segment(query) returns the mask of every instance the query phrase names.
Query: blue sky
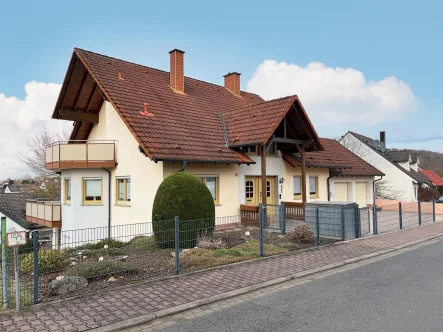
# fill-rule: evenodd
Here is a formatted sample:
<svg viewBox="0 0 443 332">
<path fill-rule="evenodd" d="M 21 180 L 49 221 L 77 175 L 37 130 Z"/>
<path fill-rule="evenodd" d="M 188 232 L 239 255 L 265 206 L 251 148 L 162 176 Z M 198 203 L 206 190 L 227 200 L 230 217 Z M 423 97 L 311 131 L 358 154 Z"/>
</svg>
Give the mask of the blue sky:
<svg viewBox="0 0 443 332">
<path fill-rule="evenodd" d="M 275 1 L 269 2 L 247 1 L 155 1 L 11 1 L 0 0 L 0 28 L 1 33 L 0 72 L 0 97 L 26 100 L 25 85 L 31 81 L 61 84 L 74 46 L 162 69 L 169 70 L 168 51 L 174 48 L 186 50 L 185 75 L 220 84 L 224 83 L 221 77 L 229 71 L 242 72 L 242 88 L 265 92 L 259 67 L 267 60 L 305 68 L 314 61 L 324 65 L 323 70 L 349 67 L 362 74 L 367 82 L 382 82 L 375 88 L 385 87 L 384 79 L 391 76 L 405 84 L 410 90 L 406 97 L 410 102 L 402 102 L 405 91 L 394 82 L 395 95 L 392 115 L 384 117 L 385 109 L 378 110 L 366 105 L 360 94 L 369 95 L 376 90 L 363 88 L 355 92 L 358 96 L 351 96 L 355 103 L 346 104 L 347 96 L 335 106 L 327 117 L 322 117 L 322 112 L 331 101 L 325 98 L 319 107 L 311 97 L 306 97 L 314 112 L 313 120 L 321 136 L 336 137 L 351 129 L 370 136 L 377 136 L 379 130 L 387 130 L 388 146 L 412 147 L 443 151 L 443 139 L 430 139 L 443 137 L 441 116 L 443 107 L 443 53 L 441 12 L 443 5 L 437 1 Z M 304 82 L 296 82 L 297 77 L 286 80 L 305 94 L 315 91 L 316 84 L 310 81 L 310 92 L 305 92 Z M 363 122 L 357 118 L 360 105 L 366 111 Z M 320 121 L 330 117 L 355 119 L 347 121 Z M 330 88 L 325 86 L 317 95 L 327 95 Z M 381 94 L 389 94 L 392 87 L 382 88 Z M 294 90 L 304 102 L 303 94 Z M 269 96 L 278 96 L 282 89 Z M 257 81 L 251 83 L 255 72 Z M 340 85 L 338 89 L 349 89 Z"/>
</svg>

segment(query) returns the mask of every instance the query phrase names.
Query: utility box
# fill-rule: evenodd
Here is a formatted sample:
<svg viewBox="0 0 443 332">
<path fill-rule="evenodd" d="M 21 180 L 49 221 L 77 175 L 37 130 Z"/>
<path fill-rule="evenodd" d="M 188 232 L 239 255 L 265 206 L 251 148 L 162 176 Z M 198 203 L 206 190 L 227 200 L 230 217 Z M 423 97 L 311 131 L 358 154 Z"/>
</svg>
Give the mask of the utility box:
<svg viewBox="0 0 443 332">
<path fill-rule="evenodd" d="M 317 229 L 318 228 L 320 237 L 343 240 L 357 238 L 361 236 L 360 216 L 359 208 L 357 203 L 343 202 L 310 202 L 305 205 L 305 223 L 310 226 L 314 234 L 318 234 Z"/>
</svg>

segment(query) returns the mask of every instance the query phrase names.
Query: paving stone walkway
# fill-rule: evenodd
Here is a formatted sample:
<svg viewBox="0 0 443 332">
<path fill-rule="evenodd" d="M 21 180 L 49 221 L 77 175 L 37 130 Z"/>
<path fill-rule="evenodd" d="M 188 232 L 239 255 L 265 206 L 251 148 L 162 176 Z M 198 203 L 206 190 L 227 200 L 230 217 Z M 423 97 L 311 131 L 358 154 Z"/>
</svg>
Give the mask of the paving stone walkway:
<svg viewBox="0 0 443 332">
<path fill-rule="evenodd" d="M 257 260 L 204 272 L 181 276 L 160 281 L 139 284 L 113 289 L 109 289 L 105 292 L 87 295 L 80 298 L 63 300 L 29 307 L 20 313 L 6 312 L 0 314 L 0 331 L 85 331 L 101 327 L 110 326 L 120 322 L 213 296 L 240 289 L 245 287 L 340 262 L 365 255 L 384 251 L 395 247 L 402 246 L 421 240 L 443 236 L 443 223 L 439 222 L 401 231 L 320 248 L 261 260 Z"/>
</svg>

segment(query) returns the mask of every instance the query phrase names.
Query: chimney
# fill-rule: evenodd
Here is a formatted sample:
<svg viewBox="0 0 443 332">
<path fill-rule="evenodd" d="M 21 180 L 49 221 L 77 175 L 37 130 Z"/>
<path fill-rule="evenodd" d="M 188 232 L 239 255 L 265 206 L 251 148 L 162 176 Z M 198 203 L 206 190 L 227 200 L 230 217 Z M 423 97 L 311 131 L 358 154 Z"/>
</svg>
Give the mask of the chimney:
<svg viewBox="0 0 443 332">
<path fill-rule="evenodd" d="M 231 72 L 233 73 L 229 73 L 224 76 L 224 86 L 232 93 L 237 96 L 240 96 L 240 75 L 242 74 L 235 72 Z"/>
<path fill-rule="evenodd" d="M 177 49 L 173 49 L 173 50 L 169 52 L 170 56 L 170 85 L 174 92 L 179 93 L 184 93 L 184 53 L 186 52 Z"/>
<path fill-rule="evenodd" d="M 380 131 L 380 142 L 382 142 L 386 147 L 386 135 L 385 131 Z"/>
</svg>

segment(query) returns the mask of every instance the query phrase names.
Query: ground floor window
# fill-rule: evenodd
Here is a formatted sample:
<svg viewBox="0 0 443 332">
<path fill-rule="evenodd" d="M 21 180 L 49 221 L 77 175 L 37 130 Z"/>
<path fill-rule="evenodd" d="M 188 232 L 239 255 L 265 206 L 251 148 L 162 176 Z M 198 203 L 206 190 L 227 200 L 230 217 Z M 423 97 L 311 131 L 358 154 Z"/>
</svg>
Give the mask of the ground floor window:
<svg viewBox="0 0 443 332">
<path fill-rule="evenodd" d="M 117 177 L 117 181 L 116 188 L 117 188 L 116 193 L 117 193 L 116 202 L 118 204 L 129 204 L 131 200 L 131 178 L 129 177 Z"/>
<path fill-rule="evenodd" d="M 310 197 L 312 198 L 314 198 L 318 197 L 318 177 L 316 176 L 310 176 L 309 179 L 309 185 Z"/>
<path fill-rule="evenodd" d="M 301 176 L 294 176 L 293 181 L 293 189 L 294 199 L 300 199 L 301 197 Z"/>
<path fill-rule="evenodd" d="M 71 179 L 69 178 L 65 178 L 65 204 L 70 204 L 71 202 Z"/>
<path fill-rule="evenodd" d="M 96 205 L 101 204 L 103 203 L 102 198 L 103 200 L 103 183 L 102 178 L 83 178 L 83 204 L 90 205 Z"/>
<path fill-rule="evenodd" d="M 197 176 L 201 181 L 205 183 L 211 193 L 214 200 L 214 203 L 217 204 L 219 203 L 219 177 L 215 175 L 197 175 Z"/>
</svg>

